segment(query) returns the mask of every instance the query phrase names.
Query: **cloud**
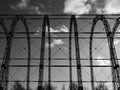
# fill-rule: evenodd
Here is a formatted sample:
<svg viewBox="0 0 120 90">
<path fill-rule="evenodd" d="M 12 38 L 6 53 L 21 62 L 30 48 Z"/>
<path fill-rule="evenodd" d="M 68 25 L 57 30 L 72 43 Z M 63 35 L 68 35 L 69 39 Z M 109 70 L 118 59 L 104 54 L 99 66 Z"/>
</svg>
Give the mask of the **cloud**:
<svg viewBox="0 0 120 90">
<path fill-rule="evenodd" d="M 69 29 L 64 25 L 61 26 L 57 29 L 52 29 L 54 28 L 50 27 L 50 32 L 69 32 Z M 51 43 L 51 48 L 52 48 L 56 45 L 60 45 L 65 44 L 65 41 L 64 43 L 62 39 L 53 39 L 53 41 Z M 41 34 L 42 29 L 39 27 L 37 27 L 36 32 L 34 35 L 37 36 Z M 48 42 L 46 42 L 45 47 L 47 47 L 48 49 L 49 45 Z M 58 37 L 58 36 L 54 34 L 50 34 L 53 35 L 51 36 Z M 46 27 L 46 32 L 48 32 L 48 27 Z M 64 46 L 63 48 L 65 48 Z"/>
<path fill-rule="evenodd" d="M 42 30 L 39 26 L 38 28 L 37 26 L 36 31 L 34 34 L 35 36 L 39 36 L 41 34 Z M 60 30 L 56 30 L 51 27 L 50 28 L 50 32 L 60 32 Z M 48 28 L 46 26 L 46 32 L 48 32 Z M 56 37 L 58 37 L 54 34 L 51 35 Z"/>
<path fill-rule="evenodd" d="M 97 13 L 106 14 L 119 14 L 120 12 L 120 0 L 105 0 L 104 4 L 103 2 L 104 6 L 97 8 L 96 7 L 96 11 Z"/>
<path fill-rule="evenodd" d="M 108 60 L 102 60 L 103 58 L 99 56 L 97 58 L 96 56 L 97 62 L 97 64 L 100 65 L 109 65 L 110 63 L 110 61 Z"/>
<path fill-rule="evenodd" d="M 30 0 L 20 0 L 20 1 L 13 5 L 10 5 L 11 8 L 15 10 L 25 10 L 29 12 L 31 14 L 41 14 L 42 13 L 40 9 L 40 6 L 45 7 L 41 4 L 39 5 L 41 6 L 36 5 L 38 6 L 31 4 Z"/>
<path fill-rule="evenodd" d="M 50 32 L 60 32 L 60 30 L 52 29 L 54 28 L 50 27 Z M 48 32 L 48 27 L 46 27 L 46 31 Z"/>
<path fill-rule="evenodd" d="M 96 8 L 96 12 L 99 14 L 104 14 L 103 9 L 104 8 Z"/>
<path fill-rule="evenodd" d="M 106 4 L 104 9 L 103 10 L 105 13 L 110 14 L 116 14 L 120 13 L 120 0 L 106 0 Z"/>
<path fill-rule="evenodd" d="M 103 13 L 103 9 L 105 5 L 106 1 L 105 3 L 105 0 L 91 0 L 92 8 L 92 10 L 96 11 L 97 14 L 102 14 Z"/>
<path fill-rule="evenodd" d="M 68 27 L 67 27 L 64 25 L 60 26 L 59 25 L 58 29 L 52 29 L 54 28 L 50 27 L 50 32 L 68 32 L 69 31 Z M 46 31 L 48 32 L 48 28 Z"/>
<path fill-rule="evenodd" d="M 28 6 L 29 0 L 21 0 L 15 5 L 14 5 L 9 6 L 13 9 L 26 9 Z"/>
<path fill-rule="evenodd" d="M 60 39 L 54 39 L 53 42 L 56 46 L 57 45 L 64 44 L 64 42 Z"/>
<path fill-rule="evenodd" d="M 51 41 L 51 48 L 52 48 L 56 45 L 61 45 L 65 43 L 66 42 L 64 42 L 60 39 L 54 39 L 52 43 Z M 45 45 L 45 47 L 49 48 L 47 47 L 49 47 L 48 41 Z"/>
<path fill-rule="evenodd" d="M 33 35 L 40 35 L 40 34 L 42 31 L 43 30 L 39 27 L 36 28 L 36 33 Z M 56 30 L 51 27 L 50 28 L 50 32 L 61 32 L 63 30 Z M 48 27 L 46 27 L 46 32 L 48 32 Z"/>
<path fill-rule="evenodd" d="M 61 45 L 66 43 L 62 41 L 64 40 L 60 39 L 53 39 L 53 42 L 52 40 L 50 47 L 51 45 L 51 48 L 55 47 L 57 45 Z M 41 31 L 41 29 L 42 28 L 38 27 L 36 33 L 33 35 L 37 36 L 40 35 Z M 49 30 L 52 32 L 59 32 L 57 29 L 57 31 L 52 28 Z M 49 43 L 47 41 L 45 44 L 45 47 L 49 48 L 47 47 L 49 47 Z M 57 37 L 56 35 L 52 34 L 52 36 Z"/>
<path fill-rule="evenodd" d="M 30 13 L 33 14 L 42 14 L 42 13 L 39 8 L 38 6 L 31 6 L 29 9 Z"/>
<path fill-rule="evenodd" d="M 50 27 L 50 32 L 69 32 L 68 26 L 67 28 L 65 25 L 61 25 L 63 26 L 59 26 L 58 29 L 53 29 L 55 28 Z M 36 28 L 36 33 L 33 35 L 39 35 L 41 33 L 42 29 L 39 27 Z M 48 27 L 46 27 L 46 32 L 48 32 Z"/>
<path fill-rule="evenodd" d="M 83 14 L 90 13 L 88 12 L 92 9 L 91 8 L 90 4 L 87 4 L 87 1 L 89 0 L 66 0 L 65 2 L 64 13 L 73 14 Z"/>
<path fill-rule="evenodd" d="M 92 3 L 94 3 L 98 0 L 91 0 Z"/>
<path fill-rule="evenodd" d="M 62 25 L 62 27 L 60 27 L 60 31 L 63 32 L 69 32 L 68 26 L 67 28 L 65 25 Z"/>
</svg>

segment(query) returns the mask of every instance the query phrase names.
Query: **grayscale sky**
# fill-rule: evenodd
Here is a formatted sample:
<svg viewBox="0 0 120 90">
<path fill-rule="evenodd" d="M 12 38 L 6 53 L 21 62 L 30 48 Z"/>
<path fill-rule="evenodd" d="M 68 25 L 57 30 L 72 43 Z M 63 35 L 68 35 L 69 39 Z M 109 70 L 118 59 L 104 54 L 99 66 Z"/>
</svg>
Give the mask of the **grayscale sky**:
<svg viewBox="0 0 120 90">
<path fill-rule="evenodd" d="M 0 14 L 79 14 L 77 15 L 84 14 L 119 14 L 120 12 L 120 0 L 1 0 L 0 5 Z M 51 40 L 51 47 L 52 59 L 57 58 L 65 58 L 66 60 L 67 61 L 59 60 L 52 61 L 52 65 L 69 65 L 69 59 L 68 61 L 69 56 L 68 51 L 69 53 L 69 47 L 68 49 L 69 44 L 68 39 L 62 39 L 62 37 L 66 37 L 70 35 L 67 34 L 63 35 L 64 34 L 51 34 L 52 39 Z M 93 58 L 96 58 L 96 61 L 94 61 L 94 65 L 110 65 L 110 61 L 106 60 L 101 60 L 105 58 L 110 58 L 109 54 L 109 50 L 107 42 L 107 39 L 99 39 L 93 41 Z M 27 44 L 26 39 L 14 39 L 11 54 L 11 58 L 27 58 Z M 50 31 L 53 32 L 60 32 L 64 33 L 69 32 L 69 19 L 65 20 L 56 20 L 50 19 Z M 69 70 L 68 66 L 63 68 L 59 67 L 57 68 L 52 68 L 52 80 L 54 81 L 58 81 L 62 80 L 69 81 Z M 11 67 L 10 69 L 10 73 L 9 80 L 26 80 L 26 72 L 27 68 L 21 67 Z M 89 65 L 89 42 L 89 38 L 87 39 L 81 39 L 79 40 L 80 46 L 80 50 L 81 58 L 85 58 L 88 59 L 87 61 L 83 60 L 81 61 L 82 65 Z M 110 81 L 111 79 L 111 71 L 109 67 L 104 68 L 100 67 L 98 68 L 94 68 L 95 80 L 98 81 L 103 80 Z M 42 20 L 38 21 L 28 20 L 28 24 L 29 30 L 30 32 L 34 32 L 34 34 L 31 34 L 31 37 L 39 37 L 41 36 L 42 24 Z M 31 39 L 31 53 L 31 57 L 34 58 L 39 58 L 40 56 L 40 47 L 41 41 L 37 39 Z M 89 31 L 90 33 L 90 29 L 92 24 L 92 20 L 78 20 L 78 28 L 79 32 L 85 32 Z M 39 73 L 38 67 L 31 67 L 30 78 L 32 80 L 38 80 L 38 71 Z M 86 81 L 86 80 L 90 81 L 90 71 L 88 67 L 84 67 L 82 68 L 83 74 L 83 80 Z M 4 53 L 5 43 L 5 39 L 0 39 L 0 58 L 2 58 Z M 27 61 L 25 60 L 16 60 L 18 61 L 11 60 L 11 65 L 27 65 Z M 96 32 L 105 32 L 104 27 L 101 22 L 98 22 L 95 29 Z M 25 30 L 22 23 L 19 23 L 16 27 L 16 32 L 25 32 Z M 57 90 L 61 90 L 61 85 L 65 84 L 66 90 L 68 86 L 68 83 L 52 83 L 53 85 L 57 87 Z M 46 52 L 45 53 L 45 57 L 48 58 L 48 41 L 46 38 L 45 48 Z M 76 67 L 73 68 L 73 81 L 76 81 L 77 79 Z M 115 40 L 114 44 L 116 45 L 117 55 L 119 55 L 119 40 Z M 72 44 L 72 48 L 73 60 L 75 57 L 75 49 L 74 40 L 73 40 Z M 39 65 L 39 60 L 31 60 L 31 65 Z M 45 69 L 44 76 L 44 80 L 47 80 L 48 76 L 48 71 L 46 67 Z M 37 88 L 37 83 L 30 83 L 31 88 L 35 90 L 36 86 Z M 112 90 L 111 83 L 106 83 L 110 90 Z M 84 84 L 84 86 L 90 88 L 90 83 L 86 83 L 88 84 Z M 113 26 L 115 21 L 109 21 L 110 25 Z M 82 34 L 81 37 L 89 37 L 89 35 Z M 10 26 L 10 21 L 6 22 L 8 27 Z M 72 64 L 76 66 L 76 61 L 73 61 Z M 46 60 L 44 65 L 48 65 L 48 61 Z M 0 28 L 0 32 L 3 32 L 1 26 Z M 106 35 L 99 35 L 100 37 L 104 37 Z M 26 35 L 20 35 L 20 37 L 24 37 Z M 11 87 L 12 83 L 9 83 L 9 87 Z M 24 85 L 26 84 L 22 82 L 23 86 Z M 119 26 L 118 31 L 119 32 L 120 31 Z M 58 39 L 56 39 L 52 37 L 56 37 Z"/>
<path fill-rule="evenodd" d="M 6 14 L 11 14 L 15 13 L 19 14 L 23 13 L 21 14 L 41 14 L 48 13 L 53 14 L 53 13 L 55 14 L 57 13 L 62 14 L 66 14 L 64 13 L 69 14 L 91 14 L 89 13 L 94 14 L 100 13 L 109 14 L 115 14 L 120 13 L 120 7 L 119 5 L 120 1 L 118 0 L 73 0 L 75 1 L 71 0 L 8 0 L 10 1 L 6 0 L 1 0 L 0 5 L 0 13 L 3 14 L 3 13 Z"/>
</svg>

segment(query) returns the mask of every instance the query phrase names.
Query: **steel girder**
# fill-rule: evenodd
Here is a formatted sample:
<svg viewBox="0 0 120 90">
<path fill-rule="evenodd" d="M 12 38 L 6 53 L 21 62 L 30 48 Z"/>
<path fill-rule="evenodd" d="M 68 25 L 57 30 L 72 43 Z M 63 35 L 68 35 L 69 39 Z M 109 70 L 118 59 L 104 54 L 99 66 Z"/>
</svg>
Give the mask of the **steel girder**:
<svg viewBox="0 0 120 90">
<path fill-rule="evenodd" d="M 6 47 L 4 53 L 2 64 L 0 68 L 0 90 L 3 90 L 4 77 L 5 73 L 4 73 L 7 67 L 5 65 L 5 57 L 8 47 L 7 49 L 8 45 L 7 42 L 8 44 L 8 33 L 6 25 L 3 19 L 0 19 L 0 25 L 2 26 L 6 39 Z"/>
<path fill-rule="evenodd" d="M 116 89 L 120 87 L 120 71 L 119 64 L 116 53 L 115 49 L 114 40 L 115 33 L 120 23 L 120 18 L 117 18 L 113 28 L 113 32 L 111 31 L 110 26 L 107 20 L 104 15 L 98 15 L 93 19 L 93 23 L 91 28 L 90 43 L 89 50 L 91 51 L 89 52 L 90 58 L 90 62 L 91 68 L 90 66 L 91 76 L 91 82 L 92 90 L 94 90 L 94 79 L 93 62 L 93 56 L 92 52 L 93 36 L 96 23 L 100 20 L 101 22 L 102 20 L 106 33 L 108 42 L 110 53 L 110 59 L 112 67 L 111 68 L 112 74 L 112 78 L 114 89 L 114 90 L 118 90 L 119 89 Z M 27 90 L 29 90 L 29 83 L 30 75 L 29 77 L 30 71 L 30 60 L 31 52 L 30 41 L 29 30 L 27 25 L 27 21 L 23 16 L 19 15 L 17 15 L 13 20 L 8 34 L 7 29 L 5 23 L 3 19 L 0 19 L 0 24 L 2 27 L 4 31 L 7 42 L 7 44 L 5 50 L 4 56 L 1 68 L 0 78 L 1 80 L 0 85 L 4 87 L 4 90 L 7 90 L 7 86 L 9 73 L 10 55 L 12 46 L 14 33 L 15 31 L 15 27 L 20 20 L 21 20 L 25 27 L 26 31 L 28 47 L 28 59 L 27 78 L 27 82 L 26 86 Z M 43 82 L 44 58 L 45 39 L 46 27 L 48 28 L 48 32 L 49 50 L 49 79 L 48 81 L 50 86 L 51 78 L 51 67 L 50 69 L 51 61 L 51 44 L 50 27 L 48 15 L 46 15 L 44 16 L 43 25 L 42 37 L 41 46 L 40 60 L 39 69 L 39 76 L 38 85 L 41 86 L 42 86 Z M 70 20 L 70 24 L 69 41 L 69 59 L 69 63 L 71 67 L 71 60 L 72 62 L 71 53 L 71 43 L 72 25 L 74 25 L 74 34 L 75 38 L 76 56 L 77 67 L 78 85 L 81 86 L 82 86 L 82 82 L 81 67 L 80 59 L 79 44 L 78 37 L 77 22 L 75 16 L 76 15 L 72 15 Z M 70 66 L 70 82 L 72 82 L 72 70 Z"/>
<path fill-rule="evenodd" d="M 43 22 L 42 26 L 43 24 L 42 29 L 42 37 L 41 44 L 40 57 L 39 70 L 38 83 L 38 90 L 42 90 L 43 81 L 44 69 L 44 61 L 45 49 L 44 51 L 45 47 L 45 39 L 46 27 L 46 23 L 47 19 L 46 21 L 47 17 L 45 16 L 43 20 Z"/>
<path fill-rule="evenodd" d="M 29 81 L 30 67 L 30 61 L 31 51 L 30 53 L 31 49 L 30 44 L 29 29 L 28 28 L 26 19 L 22 16 L 19 16 L 19 15 L 15 17 L 12 21 L 12 22 L 9 33 L 8 34 L 7 49 L 5 55 L 5 59 L 4 63 L 6 68 L 2 74 L 4 75 L 3 78 L 4 76 L 3 80 L 4 79 L 3 81 L 5 81 L 4 84 L 4 90 L 7 90 L 8 82 L 9 75 L 9 71 L 10 57 L 11 50 L 13 41 L 13 38 L 15 30 L 15 26 L 17 25 L 18 21 L 20 21 L 21 20 L 25 27 L 26 31 L 27 38 L 28 50 L 28 62 L 27 77 L 27 82 L 26 86 L 27 90 L 29 90 Z"/>
<path fill-rule="evenodd" d="M 77 25 L 77 21 L 74 14 L 73 16 L 72 14 L 70 21 L 70 27 L 69 40 L 69 57 L 70 61 L 69 59 L 70 65 L 69 69 L 70 67 L 70 84 L 71 82 L 70 86 L 72 83 L 72 65 L 71 67 L 72 63 L 71 64 L 72 60 L 71 55 L 72 50 L 71 52 L 71 45 L 72 47 L 71 43 L 72 39 L 71 41 L 72 33 L 72 24 L 74 26 L 74 30 L 75 44 L 76 58 L 77 69 L 76 67 L 77 71 L 78 85 L 78 90 L 83 90 L 82 76 L 82 74 L 81 70 L 82 72 L 81 67 L 80 56 L 79 45 L 78 32 Z"/>
<path fill-rule="evenodd" d="M 109 24 L 106 18 L 102 15 L 97 15 L 93 20 L 92 28 L 91 28 L 90 43 L 90 48 L 89 46 L 90 52 L 90 58 L 91 72 L 91 80 L 92 90 L 94 90 L 94 75 L 93 68 L 93 64 L 92 57 L 93 59 L 92 50 L 93 36 L 94 29 L 96 24 L 99 20 L 102 21 L 106 32 L 108 42 L 110 54 L 110 59 L 112 67 L 111 68 L 112 74 L 113 86 L 114 90 L 118 90 L 116 89 L 120 86 L 117 86 L 115 81 L 118 80 L 117 78 L 119 75 L 118 76 L 119 70 L 115 69 L 114 67 L 118 66 L 118 62 L 115 50 L 113 42 L 113 35 L 115 34 L 112 35 L 111 29 Z"/>
</svg>

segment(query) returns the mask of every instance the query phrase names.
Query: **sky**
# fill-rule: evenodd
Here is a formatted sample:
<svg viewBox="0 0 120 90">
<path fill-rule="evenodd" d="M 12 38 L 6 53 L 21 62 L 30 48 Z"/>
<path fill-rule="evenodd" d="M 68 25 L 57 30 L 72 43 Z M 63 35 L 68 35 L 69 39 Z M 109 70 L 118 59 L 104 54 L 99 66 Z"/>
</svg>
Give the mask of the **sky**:
<svg viewBox="0 0 120 90">
<path fill-rule="evenodd" d="M 6 14 L 15 14 L 13 13 L 22 14 L 47 14 L 45 13 L 50 14 L 96 14 L 100 13 L 107 14 L 116 14 L 120 13 L 120 7 L 119 5 L 120 1 L 118 0 L 73 0 L 75 1 L 71 0 L 34 0 L 36 1 L 32 0 L 8 0 L 10 1 L 6 0 L 2 0 L 0 4 L 0 13 L 3 14 L 3 13 Z"/>
<path fill-rule="evenodd" d="M 0 3 L 0 14 L 79 14 L 77 15 L 86 14 L 119 14 L 120 12 L 120 0 L 8 0 L 2 0 Z M 57 38 L 52 38 L 51 42 L 52 54 L 52 58 L 59 58 L 63 57 L 64 58 L 68 58 L 68 39 L 61 39 L 62 37 L 66 37 L 69 35 L 55 34 L 51 34 L 52 37 L 56 37 Z M 101 65 L 99 66 L 106 65 L 110 65 L 110 62 L 107 60 L 102 60 L 102 59 L 111 57 L 109 55 L 109 50 L 106 38 L 105 40 L 98 39 L 100 40 L 94 40 L 94 46 L 93 44 L 94 50 L 93 48 L 94 55 L 93 55 L 96 60 L 93 65 Z M 14 57 L 18 58 L 27 56 L 27 52 L 26 48 L 27 48 L 26 44 L 27 44 L 25 40 L 19 40 L 15 42 L 14 41 L 11 54 L 11 58 Z M 51 24 L 50 31 L 53 32 L 59 33 L 60 32 L 65 33 L 69 32 L 69 20 L 63 20 L 57 21 L 51 20 Z M 68 79 L 69 81 L 68 75 L 65 73 L 69 73 L 68 68 L 53 68 L 52 71 L 53 77 L 52 75 L 53 80 L 61 80 L 61 77 L 63 77 L 62 79 L 67 81 Z M 17 80 L 17 79 L 21 80 L 25 80 L 26 78 L 25 73 L 26 75 L 26 69 L 24 68 L 18 67 L 18 69 L 16 68 L 11 68 L 10 77 L 11 80 Z M 102 80 L 104 79 L 109 81 L 112 78 L 108 76 L 111 75 L 110 68 L 105 68 L 99 67 L 101 68 L 94 68 L 95 74 L 95 76 L 99 76 L 99 77 L 94 79 L 98 80 Z M 30 36 L 34 37 L 39 37 L 41 36 L 42 24 L 40 21 L 35 21 L 29 20 L 29 22 L 33 24 L 30 27 L 30 32 L 34 31 L 35 33 Z M 82 39 L 78 42 L 80 42 L 81 54 L 81 58 L 89 58 L 89 39 L 83 40 L 85 39 Z M 39 40 L 33 40 L 35 39 L 31 40 L 32 44 L 32 57 L 35 58 L 39 58 L 40 52 L 38 48 L 40 48 L 40 44 Z M 87 20 L 85 21 L 80 20 L 78 25 L 78 29 L 82 30 L 79 32 L 86 32 L 90 30 L 91 26 L 91 20 Z M 31 80 L 37 80 L 38 70 L 38 68 L 31 68 Z M 86 80 L 90 80 L 89 74 L 90 74 L 89 68 L 83 68 L 83 79 Z M 62 61 L 62 63 L 60 59 L 60 61 L 53 61 L 52 64 L 58 65 L 63 64 L 68 65 L 68 61 Z M 119 53 L 119 40 L 115 40 L 114 43 L 115 44 L 117 49 L 117 53 Z M 96 27 L 96 31 L 101 31 L 101 27 L 103 27 L 100 22 L 99 22 Z M 24 31 L 21 24 L 20 24 L 18 25 L 17 26 L 19 32 L 20 32 Z M 48 49 L 48 41 L 47 39 L 45 44 L 46 50 L 46 58 L 48 57 L 47 53 Z M 23 66 L 23 62 L 19 61 L 12 61 L 11 64 L 18 64 L 22 64 Z M 75 54 L 74 47 L 75 49 L 74 41 L 73 39 L 73 47 L 72 45 L 73 51 L 72 50 L 73 56 L 73 58 L 75 58 Z M 82 61 L 83 66 L 84 65 L 89 65 L 89 61 Z M 58 87 L 58 90 L 60 90 L 62 84 L 57 84 L 53 83 Z M 38 61 L 31 61 L 31 64 L 36 65 L 38 64 Z M 46 72 L 45 73 L 45 77 L 48 78 L 47 68 L 45 68 Z M 73 73 L 73 77 L 75 81 L 76 79 L 76 75 L 77 74 Z M 111 84 L 107 83 L 109 87 L 110 90 L 112 90 Z M 110 21 L 111 26 L 113 26 L 115 22 Z M 0 45 L 5 44 L 4 39 L 3 42 L 1 40 Z M 34 83 L 30 85 L 33 87 L 36 87 L 35 83 Z M 73 68 L 73 72 L 77 72 L 76 71 L 75 68 Z M 3 48 L 1 48 L 1 53 L 3 53 Z M 85 84 L 85 86 L 90 86 L 90 84 Z M 25 60 L 24 62 L 25 66 L 27 63 Z M 73 64 L 74 66 L 76 62 L 74 60 Z M 100 77 L 99 73 L 103 73 Z M 83 34 L 83 37 L 88 36 Z M 46 26 L 46 31 L 48 32 L 47 28 Z M 47 65 L 48 63 L 49 62 L 44 63 Z M 1 58 L 3 54 L 0 55 Z M 118 28 L 118 32 L 120 31 Z M 25 53 L 20 53 L 23 52 Z M 105 73 L 108 72 L 107 74 Z"/>
</svg>

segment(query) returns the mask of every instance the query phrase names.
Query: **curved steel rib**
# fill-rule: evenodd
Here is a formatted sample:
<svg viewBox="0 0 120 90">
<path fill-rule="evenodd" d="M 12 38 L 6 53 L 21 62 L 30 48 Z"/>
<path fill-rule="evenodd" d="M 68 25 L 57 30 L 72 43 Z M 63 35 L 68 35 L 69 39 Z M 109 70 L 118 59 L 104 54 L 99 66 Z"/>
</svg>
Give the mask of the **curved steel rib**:
<svg viewBox="0 0 120 90">
<path fill-rule="evenodd" d="M 38 84 L 38 90 L 43 90 L 43 86 L 42 88 L 43 82 L 44 68 L 44 63 L 45 49 L 45 39 L 46 27 L 47 19 L 46 21 L 47 17 L 48 16 L 44 16 L 42 27 L 42 35 L 41 46 L 40 57 L 39 70 Z"/>
<path fill-rule="evenodd" d="M 78 85 L 79 87 L 78 87 L 78 90 L 83 90 L 83 83 L 82 83 L 82 70 L 81 70 L 81 62 L 80 63 L 79 38 L 78 37 L 77 21 L 76 21 L 75 15 L 73 15 L 71 16 L 71 20 L 70 20 L 70 36 L 69 37 L 70 38 L 70 42 L 69 42 L 71 47 L 71 34 L 72 34 L 72 25 L 74 25 L 75 49 L 76 50 L 77 77 L 78 77 Z M 71 81 L 72 81 L 72 75 L 71 75 Z M 71 59 L 71 56 L 70 59 L 71 59 L 70 62 L 71 62 L 72 59 Z M 70 50 L 72 49 L 70 48 Z M 71 51 L 69 52 L 70 53 Z M 70 73 L 70 74 L 72 74 Z M 71 54 L 70 54 L 71 55 Z M 71 64 L 71 63 L 70 63 Z M 71 68 L 71 67 L 70 67 Z M 71 69 L 70 69 L 71 70 Z"/>
<path fill-rule="evenodd" d="M 4 73 L 5 73 L 5 77 L 4 75 L 5 79 L 5 82 L 6 80 L 5 84 L 4 88 L 5 86 L 5 90 L 7 90 L 8 83 L 9 71 L 10 57 L 11 50 L 12 46 L 13 38 L 15 30 L 15 28 L 19 20 L 20 21 L 21 20 L 25 27 L 26 31 L 27 38 L 28 50 L 28 61 L 27 76 L 27 82 L 26 86 L 27 90 L 29 90 L 29 80 L 30 76 L 29 78 L 30 70 L 30 58 L 31 54 L 30 50 L 31 52 L 30 42 L 29 29 L 28 28 L 26 19 L 22 16 L 17 15 L 12 21 L 12 22 L 8 36 L 8 44 L 7 51 L 5 57 L 5 65 L 7 68 Z"/>
<path fill-rule="evenodd" d="M 112 55 L 114 55 L 113 51 L 113 47 L 111 39 L 111 33 L 110 26 L 106 18 L 102 15 L 97 15 L 93 20 L 92 28 L 91 29 L 90 42 L 89 50 L 90 52 L 89 51 L 90 59 L 90 64 L 91 68 L 90 66 L 91 70 L 91 82 L 92 90 L 94 90 L 94 76 L 93 65 L 92 57 L 93 58 L 92 54 L 93 56 L 92 51 L 93 37 L 94 29 L 96 24 L 99 20 L 102 21 L 106 32 L 108 42 L 110 53 L 110 59 L 112 66 L 114 66 L 113 62 L 114 56 Z M 114 80 L 115 82 L 114 72 L 115 74 L 113 67 L 112 69 L 112 75 L 114 90 L 115 90 L 115 85 Z"/>
<path fill-rule="evenodd" d="M 3 19 L 0 19 L 0 25 L 2 26 L 6 39 L 6 47 L 4 53 L 2 64 L 0 71 L 0 89 L 3 90 L 4 85 L 3 87 L 4 82 L 4 78 L 5 80 L 4 75 L 5 75 L 4 72 L 6 68 L 5 65 L 5 56 L 7 51 L 8 43 L 7 45 L 8 41 L 8 34 L 6 25 Z"/>
<path fill-rule="evenodd" d="M 116 32 L 118 27 L 120 23 L 120 17 L 118 18 L 117 18 L 113 27 L 112 32 L 111 38 L 112 37 L 111 39 L 112 41 L 113 46 L 112 44 L 113 48 L 114 58 L 114 66 L 115 74 L 116 82 L 116 86 L 118 89 L 119 90 L 120 88 L 120 70 L 119 63 L 117 57 L 117 55 L 115 49 L 114 40 L 115 36 L 115 32 Z"/>
</svg>

